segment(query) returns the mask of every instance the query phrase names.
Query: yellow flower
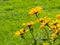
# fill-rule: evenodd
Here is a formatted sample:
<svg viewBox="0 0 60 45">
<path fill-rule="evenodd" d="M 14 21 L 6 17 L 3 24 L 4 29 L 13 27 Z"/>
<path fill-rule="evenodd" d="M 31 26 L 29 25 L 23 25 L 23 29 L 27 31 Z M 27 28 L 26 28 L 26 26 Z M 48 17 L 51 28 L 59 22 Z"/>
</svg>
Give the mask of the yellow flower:
<svg viewBox="0 0 60 45">
<path fill-rule="evenodd" d="M 39 18 L 39 22 L 43 22 L 44 20 L 44 18 Z"/>
<path fill-rule="evenodd" d="M 15 32 L 15 36 L 19 36 L 24 34 L 24 33 L 28 31 L 29 30 L 25 30 L 23 27 L 21 30 L 20 28 L 20 31 Z"/>
<path fill-rule="evenodd" d="M 46 23 L 42 23 L 42 25 L 40 25 L 40 28 L 45 28 L 43 27 L 47 24 Z"/>
<path fill-rule="evenodd" d="M 57 17 L 55 18 L 60 18 L 60 14 L 59 14 L 55 16 Z"/>
<path fill-rule="evenodd" d="M 57 27 L 60 28 L 60 24 L 57 24 Z"/>
<path fill-rule="evenodd" d="M 44 18 L 40 18 L 36 20 L 35 19 L 35 23 L 42 22 L 44 21 Z"/>
<path fill-rule="evenodd" d="M 60 28 L 56 29 L 55 33 L 58 34 L 60 33 Z"/>
<path fill-rule="evenodd" d="M 35 23 L 31 21 L 32 22 L 27 23 L 23 23 L 23 26 L 31 26 L 35 24 Z"/>
<path fill-rule="evenodd" d="M 49 43 L 43 43 L 43 45 L 49 45 Z"/>
<path fill-rule="evenodd" d="M 40 6 L 33 8 L 32 8 L 29 13 L 31 17 L 32 16 L 35 14 L 39 13 L 41 11 L 42 7 L 38 7 Z"/>
<path fill-rule="evenodd" d="M 46 19 L 45 22 L 46 24 L 49 23 L 50 19 Z"/>
<path fill-rule="evenodd" d="M 42 28 L 48 24 L 50 20 L 51 19 L 46 18 L 48 19 L 44 20 L 44 21 L 40 27 L 41 28 Z"/>
<path fill-rule="evenodd" d="M 55 25 L 51 25 L 50 27 L 53 31 L 54 29 L 55 31 L 56 27 Z"/>
<path fill-rule="evenodd" d="M 56 26 L 58 22 L 57 20 L 53 20 L 51 24 L 51 25 L 55 25 Z"/>
<path fill-rule="evenodd" d="M 19 30 L 21 31 L 19 32 L 23 33 L 29 31 L 23 28 Z"/>
<path fill-rule="evenodd" d="M 50 24 L 50 28 L 53 30 L 55 30 L 57 28 L 57 24 L 58 22 L 53 20 Z"/>
<path fill-rule="evenodd" d="M 60 23 L 60 19 L 56 19 L 56 22 L 59 23 Z"/>
</svg>

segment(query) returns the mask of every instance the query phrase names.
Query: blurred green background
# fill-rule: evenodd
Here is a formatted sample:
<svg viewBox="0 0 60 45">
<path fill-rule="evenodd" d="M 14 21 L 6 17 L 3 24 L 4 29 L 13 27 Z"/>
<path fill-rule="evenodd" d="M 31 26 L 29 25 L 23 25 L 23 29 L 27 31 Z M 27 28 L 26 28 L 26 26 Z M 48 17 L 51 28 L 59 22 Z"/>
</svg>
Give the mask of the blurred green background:
<svg viewBox="0 0 60 45">
<path fill-rule="evenodd" d="M 35 16 L 30 17 L 28 13 L 31 8 L 38 6 L 41 6 L 45 9 L 41 11 L 43 12 L 39 13 L 40 14 L 39 17 L 42 17 L 47 16 L 53 18 L 51 19 L 55 19 L 55 15 L 59 14 L 60 12 L 60 0 L 0 0 L 0 45 L 26 45 L 26 42 L 19 37 L 15 37 L 14 34 L 15 32 L 19 30 L 19 29 L 23 27 L 22 24 L 28 22 L 32 20 L 33 21 L 37 19 Z M 37 39 L 37 40 L 41 41 L 39 39 L 39 35 L 40 33 L 38 28 L 39 24 L 34 25 L 35 29 L 34 30 L 34 34 Z M 34 40 L 32 39 L 30 34 L 29 33 L 28 31 L 25 35 L 27 35 L 25 37 L 30 41 Z M 57 38 L 55 45 L 56 45 L 60 44 L 60 40 L 58 39 Z M 38 37 L 37 38 L 37 36 L 38 36 Z"/>
</svg>

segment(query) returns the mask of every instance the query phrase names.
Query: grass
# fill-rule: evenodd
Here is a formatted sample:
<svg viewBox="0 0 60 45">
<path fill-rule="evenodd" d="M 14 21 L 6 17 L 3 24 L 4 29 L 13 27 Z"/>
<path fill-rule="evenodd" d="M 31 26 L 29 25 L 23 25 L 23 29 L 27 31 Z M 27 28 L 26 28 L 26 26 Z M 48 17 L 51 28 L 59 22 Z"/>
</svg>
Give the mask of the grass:
<svg viewBox="0 0 60 45">
<path fill-rule="evenodd" d="M 22 25 L 24 22 L 29 22 L 31 20 L 34 21 L 37 18 L 34 16 L 34 17 L 31 17 L 28 15 L 28 12 L 32 8 L 36 6 L 41 6 L 46 9 L 45 10 L 42 10 L 42 12 L 41 12 L 39 17 L 47 16 L 52 18 L 55 19 L 55 15 L 60 13 L 60 0 L 47 0 L 45 1 L 45 0 L 5 0 L 5 1 L 4 0 L 0 0 L 0 45 L 26 45 L 25 43 L 23 43 L 25 41 L 20 38 L 20 37 L 15 37 L 14 34 L 15 31 L 19 30 L 20 28 L 22 28 Z M 29 32 L 25 34 L 27 34 L 26 38 L 31 41 L 32 40 L 31 35 L 29 34 Z M 39 35 L 37 35 L 38 34 L 38 32 L 35 32 L 38 31 L 39 29 L 37 30 L 38 25 L 33 26 L 35 27 L 35 30 L 34 33 L 35 33 L 35 37 L 36 35 L 39 36 Z M 58 45 L 58 42 L 60 44 L 60 42 L 59 39 L 57 40 L 56 45 Z M 40 34 L 40 32 L 39 33 Z M 30 37 L 29 36 L 30 36 Z M 29 38 L 28 38 L 29 37 Z"/>
</svg>

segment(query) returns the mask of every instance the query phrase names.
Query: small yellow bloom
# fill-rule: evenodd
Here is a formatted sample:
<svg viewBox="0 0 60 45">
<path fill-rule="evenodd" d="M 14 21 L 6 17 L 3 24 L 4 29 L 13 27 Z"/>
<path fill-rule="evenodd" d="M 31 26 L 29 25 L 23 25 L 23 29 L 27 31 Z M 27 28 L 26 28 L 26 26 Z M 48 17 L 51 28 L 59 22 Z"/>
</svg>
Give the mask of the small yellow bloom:
<svg viewBox="0 0 60 45">
<path fill-rule="evenodd" d="M 39 22 L 43 22 L 44 20 L 44 18 L 39 18 Z"/>
<path fill-rule="evenodd" d="M 24 33 L 28 31 L 29 30 L 25 30 L 23 27 L 21 30 L 20 28 L 20 31 L 15 32 L 15 36 L 19 36 L 24 34 Z"/>
<path fill-rule="evenodd" d="M 55 16 L 57 17 L 55 18 L 60 18 L 60 14 L 59 14 Z"/>
<path fill-rule="evenodd" d="M 44 21 L 44 18 L 40 18 L 36 20 L 35 23 L 42 22 Z"/>
<path fill-rule="evenodd" d="M 50 20 L 51 19 L 46 18 L 48 19 L 44 20 L 44 21 L 40 27 L 41 28 L 42 28 L 48 24 Z"/>
<path fill-rule="evenodd" d="M 59 23 L 60 23 L 60 19 L 56 19 L 56 22 Z"/>
<path fill-rule="evenodd" d="M 50 20 L 45 20 L 46 25 L 49 21 Z"/>
<path fill-rule="evenodd" d="M 60 33 L 60 28 L 56 29 L 55 33 L 58 34 Z"/>
<path fill-rule="evenodd" d="M 57 24 L 57 27 L 60 28 L 60 24 Z"/>
<path fill-rule="evenodd" d="M 40 25 L 40 28 L 45 28 L 43 27 L 47 24 L 46 23 L 42 23 L 42 25 Z"/>
<path fill-rule="evenodd" d="M 55 21 L 53 20 L 51 24 L 51 25 L 55 25 L 56 26 L 58 22 L 57 21 L 56 19 Z"/>
<path fill-rule="evenodd" d="M 58 28 L 58 32 L 60 33 L 60 28 Z"/>
<path fill-rule="evenodd" d="M 51 25 L 50 27 L 53 31 L 54 29 L 55 31 L 56 27 L 55 25 Z"/>
<path fill-rule="evenodd" d="M 50 24 L 50 28 L 53 30 L 55 30 L 57 27 L 58 22 L 53 20 Z"/>
<path fill-rule="evenodd" d="M 38 7 L 40 6 L 33 8 L 32 8 L 29 13 L 31 17 L 32 16 L 35 14 L 39 13 L 41 11 L 42 7 Z"/>
<path fill-rule="evenodd" d="M 45 21 L 45 23 L 47 23 L 52 19 L 50 18 L 46 18 Z"/>
<path fill-rule="evenodd" d="M 43 45 L 49 45 L 49 43 L 43 43 Z"/>
<path fill-rule="evenodd" d="M 23 23 L 23 26 L 31 26 L 35 24 L 35 22 L 32 22 L 32 21 L 28 23 Z"/>
<path fill-rule="evenodd" d="M 23 28 L 19 30 L 21 31 L 19 32 L 23 33 L 29 31 Z"/>
</svg>

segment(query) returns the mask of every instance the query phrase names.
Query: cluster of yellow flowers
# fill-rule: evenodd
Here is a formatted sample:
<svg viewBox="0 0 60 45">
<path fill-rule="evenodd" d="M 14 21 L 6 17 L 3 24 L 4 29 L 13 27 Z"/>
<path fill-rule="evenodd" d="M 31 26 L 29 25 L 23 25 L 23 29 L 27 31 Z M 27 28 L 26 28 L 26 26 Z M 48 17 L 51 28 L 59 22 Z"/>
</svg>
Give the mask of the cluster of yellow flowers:
<svg viewBox="0 0 60 45">
<path fill-rule="evenodd" d="M 48 25 L 48 24 L 50 20 L 50 18 L 44 18 L 44 22 L 43 20 L 42 25 L 40 25 L 40 28 L 42 28 L 47 25 Z"/>
<path fill-rule="evenodd" d="M 53 33 L 51 38 L 52 38 L 53 41 L 57 34 L 58 36 L 60 33 L 60 20 L 58 18 L 57 20 L 52 22 L 50 28 L 51 26 L 51 31 L 52 29 L 54 33 Z M 57 16 L 58 16 L 58 15 L 57 14 Z"/>
<path fill-rule="evenodd" d="M 23 23 L 23 26 L 28 27 L 30 27 L 39 22 L 41 22 L 40 29 L 44 28 L 45 26 L 49 27 L 50 30 L 53 31 L 53 32 L 50 37 L 53 41 L 54 39 L 56 36 L 56 35 L 60 35 L 60 14 L 59 14 L 57 15 L 56 16 L 57 19 L 56 20 L 52 20 L 52 19 L 47 17 L 41 18 L 37 18 L 37 20 L 33 21 L 28 22 L 30 23 Z M 37 6 L 39 7 L 32 8 L 29 13 L 30 16 L 33 16 L 35 13 L 36 15 L 40 12 L 42 12 L 40 11 L 44 8 Z M 23 28 L 21 29 L 20 30 L 20 31 L 15 32 L 16 37 L 17 36 L 22 35 L 26 32 L 29 31 L 24 28 Z M 43 45 L 49 45 L 49 43 L 43 43 Z M 30 28 L 30 30 L 31 30 L 31 29 Z M 47 32 L 46 31 L 46 33 L 47 33 Z"/>
<path fill-rule="evenodd" d="M 31 26 L 35 24 L 35 23 L 31 21 L 28 23 L 23 23 L 23 26 Z"/>
<path fill-rule="evenodd" d="M 29 30 L 25 30 L 24 28 L 20 29 L 19 31 L 15 32 L 15 36 L 19 36 L 24 34 L 24 33 L 28 31 Z"/>
</svg>

